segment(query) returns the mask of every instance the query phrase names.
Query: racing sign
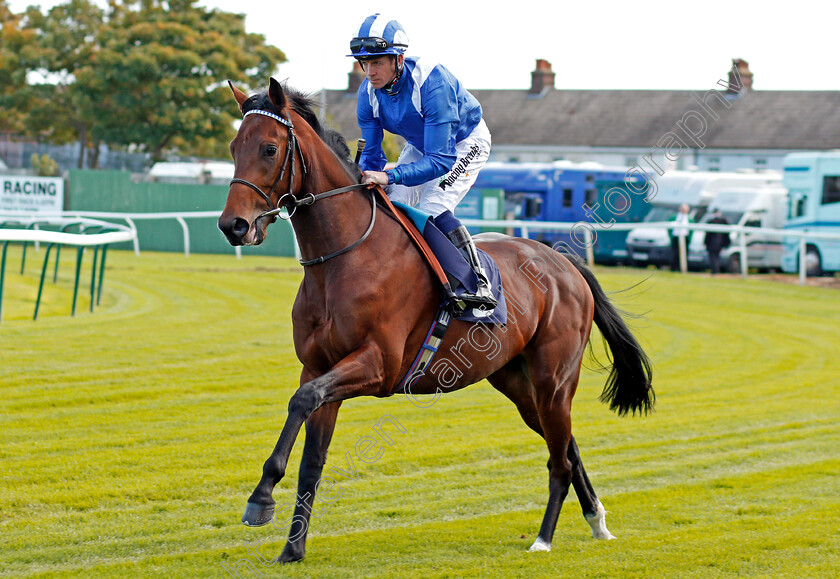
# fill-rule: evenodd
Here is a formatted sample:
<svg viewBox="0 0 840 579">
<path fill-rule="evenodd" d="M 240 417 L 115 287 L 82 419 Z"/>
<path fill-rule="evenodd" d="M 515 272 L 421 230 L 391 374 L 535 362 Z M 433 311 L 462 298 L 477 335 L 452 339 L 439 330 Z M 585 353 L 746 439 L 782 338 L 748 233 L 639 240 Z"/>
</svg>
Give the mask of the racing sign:
<svg viewBox="0 0 840 579">
<path fill-rule="evenodd" d="M 64 182 L 63 178 L 49 177 L 19 176 L 0 176 L 0 213 L 53 214 L 62 212 L 64 204 Z"/>
</svg>

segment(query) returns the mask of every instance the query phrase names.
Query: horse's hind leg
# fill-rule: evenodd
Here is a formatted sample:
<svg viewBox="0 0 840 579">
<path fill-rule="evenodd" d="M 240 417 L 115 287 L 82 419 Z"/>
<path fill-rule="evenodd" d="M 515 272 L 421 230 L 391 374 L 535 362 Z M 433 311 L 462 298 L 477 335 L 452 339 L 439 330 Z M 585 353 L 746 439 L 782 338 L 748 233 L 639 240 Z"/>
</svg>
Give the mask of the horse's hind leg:
<svg viewBox="0 0 840 579">
<path fill-rule="evenodd" d="M 541 426 L 549 451 L 550 458 L 548 463 L 549 475 L 549 499 L 540 529 L 537 538 L 528 551 L 549 551 L 561 509 L 572 481 L 572 464 L 567 455 L 571 433 L 569 406 L 566 401 L 557 401 L 560 407 L 555 410 L 550 409 L 551 403 L 537 405 Z"/>
<path fill-rule="evenodd" d="M 538 537 L 529 551 L 550 551 L 551 542 L 562 505 L 567 495 L 570 484 L 574 485 L 584 516 L 592 529 L 593 537 L 606 539 L 613 538 L 606 528 L 604 521 L 604 509 L 597 497 L 584 469 L 574 437 L 570 434 L 570 416 L 565 412 L 569 435 L 566 454 L 566 475 L 560 474 L 559 469 L 552 468 L 552 457 L 548 462 L 550 496 Z M 488 378 L 489 382 L 515 404 L 524 422 L 541 437 L 546 438 L 544 424 L 548 421 L 548 429 L 556 438 L 562 438 L 554 424 L 557 419 L 553 418 L 554 413 L 551 409 L 540 411 L 535 400 L 536 394 L 523 357 L 517 357 L 502 369 Z"/>
<path fill-rule="evenodd" d="M 536 403 L 536 392 L 530 378 L 527 365 L 523 357 L 519 356 L 493 375 L 487 380 L 515 404 L 523 420 L 529 427 L 546 440 L 543 417 Z M 529 551 L 550 551 L 551 541 L 562 504 L 571 482 L 570 472 L 572 467 L 567 467 L 567 474 L 564 479 L 559 479 L 553 474 L 557 472 L 552 466 L 555 454 L 549 445 L 551 458 L 548 463 L 550 475 L 550 494 L 548 504 L 538 537 Z"/>
<path fill-rule="evenodd" d="M 593 538 L 600 539 L 612 539 L 616 538 L 608 531 L 605 522 L 605 510 L 597 497 L 583 466 L 575 439 L 572 435 L 567 454 L 572 465 L 572 482 L 585 519 L 592 529 Z"/>
<path fill-rule="evenodd" d="M 551 409 L 552 403 L 539 405 L 537 399 L 542 397 L 534 388 L 526 360 L 520 356 L 513 360 L 503 368 L 488 378 L 491 384 L 513 402 L 526 424 L 533 430 L 545 439 L 549 447 L 550 457 L 548 464 L 550 478 L 549 487 L 549 500 L 538 537 L 529 551 L 549 551 L 551 542 L 562 505 L 573 479 L 572 474 L 573 466 L 581 462 L 566 458 L 567 448 L 571 451 L 567 440 L 571 439 L 568 406 L 566 405 L 566 419 L 563 424 L 557 424 L 558 420 Z M 564 444 L 563 430 L 569 433 Z M 545 433 L 550 433 L 551 439 Z M 556 460 L 558 456 L 563 460 Z"/>
<path fill-rule="evenodd" d="M 537 539 L 531 547 L 530 551 L 546 551 L 550 549 L 558 518 L 570 486 L 574 481 L 576 490 L 581 489 L 581 503 L 585 513 L 597 508 L 593 502 L 594 492 L 586 484 L 587 480 L 571 431 L 571 403 L 579 382 L 580 366 L 586 343 L 584 336 L 589 332 L 580 332 L 581 339 L 579 343 L 573 340 L 565 340 L 559 351 L 545 347 L 545 343 L 557 343 L 556 336 L 549 333 L 532 341 L 532 355 L 528 361 L 529 374 L 534 387 L 535 401 L 540 424 L 549 452 L 549 499 Z"/>
</svg>

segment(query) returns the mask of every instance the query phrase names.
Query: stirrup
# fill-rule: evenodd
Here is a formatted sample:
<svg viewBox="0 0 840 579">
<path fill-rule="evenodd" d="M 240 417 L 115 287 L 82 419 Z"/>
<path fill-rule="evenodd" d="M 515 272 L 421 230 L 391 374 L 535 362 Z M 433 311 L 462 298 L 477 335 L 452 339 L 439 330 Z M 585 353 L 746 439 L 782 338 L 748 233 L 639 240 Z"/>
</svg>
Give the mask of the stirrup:
<svg viewBox="0 0 840 579">
<path fill-rule="evenodd" d="M 483 308 L 486 310 L 494 309 L 498 304 L 497 300 L 491 295 L 482 295 L 479 293 L 474 294 L 462 294 L 457 297 L 462 301 L 470 308 Z"/>
<path fill-rule="evenodd" d="M 475 271 L 478 281 L 478 285 L 476 293 L 465 293 L 460 295 L 459 298 L 468 304 L 469 307 L 478 308 L 482 307 L 488 310 L 495 308 L 499 303 L 492 294 L 489 288 L 489 281 L 487 280 L 485 272 L 482 267 Z"/>
<path fill-rule="evenodd" d="M 445 291 L 446 297 L 445 297 L 450 314 L 455 318 L 460 317 L 470 306 L 452 291 L 450 287 L 446 289 L 449 291 Z"/>
</svg>

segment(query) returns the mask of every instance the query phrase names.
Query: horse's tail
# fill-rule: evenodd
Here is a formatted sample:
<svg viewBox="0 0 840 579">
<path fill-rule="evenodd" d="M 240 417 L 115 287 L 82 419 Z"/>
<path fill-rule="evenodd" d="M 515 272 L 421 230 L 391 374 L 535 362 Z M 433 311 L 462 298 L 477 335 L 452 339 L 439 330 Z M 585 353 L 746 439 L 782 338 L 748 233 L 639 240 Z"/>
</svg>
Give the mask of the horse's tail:
<svg viewBox="0 0 840 579">
<path fill-rule="evenodd" d="M 601 332 L 612 354 L 612 368 L 600 398 L 600 402 L 607 403 L 620 416 L 630 413 L 646 414 L 654 410 L 655 394 L 652 385 L 652 371 L 650 361 L 640 345 L 623 320 L 618 310 L 614 307 L 593 274 L 580 259 L 568 256 L 585 280 L 593 295 L 595 304 L 594 321 Z"/>
</svg>

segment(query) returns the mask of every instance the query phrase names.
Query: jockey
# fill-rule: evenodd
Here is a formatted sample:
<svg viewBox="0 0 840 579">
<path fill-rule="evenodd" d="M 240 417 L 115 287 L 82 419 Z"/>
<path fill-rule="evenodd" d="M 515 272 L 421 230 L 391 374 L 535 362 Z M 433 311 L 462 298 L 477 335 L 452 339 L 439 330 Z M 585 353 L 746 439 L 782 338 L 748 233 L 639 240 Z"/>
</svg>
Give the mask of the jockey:
<svg viewBox="0 0 840 579">
<path fill-rule="evenodd" d="M 462 253 L 478 278 L 477 293 L 458 296 L 469 306 L 491 308 L 497 305 L 491 293 L 486 273 L 479 260 L 476 247 L 468 231 L 453 214 L 454 209 L 470 189 L 490 155 L 491 135 L 483 119 L 481 106 L 450 72 L 440 64 L 405 55 L 409 38 L 400 23 L 377 14 L 367 17 L 350 43 L 351 56 L 359 61 L 366 77 L 359 88 L 357 106 L 357 120 L 366 143 L 359 162 L 364 184 L 385 186 L 390 199 L 409 205 L 433 216 L 437 226 Z M 383 129 L 402 137 L 406 142 L 395 167 L 384 172 L 386 158 L 382 148 Z"/>
</svg>

